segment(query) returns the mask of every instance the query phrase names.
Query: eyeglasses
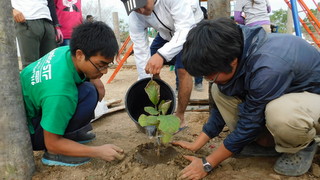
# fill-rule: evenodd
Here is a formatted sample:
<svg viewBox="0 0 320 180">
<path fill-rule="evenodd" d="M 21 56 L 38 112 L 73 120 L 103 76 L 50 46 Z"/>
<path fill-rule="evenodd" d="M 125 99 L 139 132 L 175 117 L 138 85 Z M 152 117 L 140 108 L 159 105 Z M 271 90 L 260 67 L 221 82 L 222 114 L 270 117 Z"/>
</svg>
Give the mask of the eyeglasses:
<svg viewBox="0 0 320 180">
<path fill-rule="evenodd" d="M 209 79 L 208 76 L 203 77 L 210 83 L 214 83 L 217 79 L 220 73 L 219 71 L 213 79 Z"/>
<path fill-rule="evenodd" d="M 88 59 L 91 64 L 100 72 L 110 67 L 115 63 L 112 62 L 108 63 L 104 66 L 100 67 L 98 67 L 89 59 Z"/>
</svg>

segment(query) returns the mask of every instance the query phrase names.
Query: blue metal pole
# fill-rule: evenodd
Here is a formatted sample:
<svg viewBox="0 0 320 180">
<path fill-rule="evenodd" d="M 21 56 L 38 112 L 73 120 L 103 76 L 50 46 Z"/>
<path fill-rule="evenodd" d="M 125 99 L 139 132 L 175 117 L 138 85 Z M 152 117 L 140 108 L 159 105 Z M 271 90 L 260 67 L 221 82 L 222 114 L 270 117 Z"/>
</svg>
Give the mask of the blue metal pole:
<svg viewBox="0 0 320 180">
<path fill-rule="evenodd" d="M 292 13 L 293 17 L 294 25 L 296 36 L 302 37 L 301 32 L 301 30 L 299 20 L 297 8 L 297 5 L 296 0 L 290 0 L 292 9 Z"/>
</svg>

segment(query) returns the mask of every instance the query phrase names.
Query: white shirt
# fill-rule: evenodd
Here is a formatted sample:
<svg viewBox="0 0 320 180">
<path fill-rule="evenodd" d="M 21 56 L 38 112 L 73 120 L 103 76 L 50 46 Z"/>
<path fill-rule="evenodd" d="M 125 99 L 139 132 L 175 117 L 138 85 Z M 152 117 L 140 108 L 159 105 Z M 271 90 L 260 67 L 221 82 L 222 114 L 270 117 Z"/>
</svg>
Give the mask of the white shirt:
<svg viewBox="0 0 320 180">
<path fill-rule="evenodd" d="M 158 0 L 154 6 L 154 12 L 150 16 L 146 16 L 138 13 L 134 11 L 129 15 L 129 30 L 131 39 L 134 44 L 134 49 L 135 59 L 137 67 L 139 74 L 139 79 L 143 78 L 148 77 L 144 70 L 146 64 L 150 57 L 150 49 L 147 36 L 147 27 L 152 27 L 159 32 L 161 37 L 169 42 L 164 45 L 163 47 L 158 50 L 160 54 L 164 57 L 166 61 L 171 61 L 182 49 L 183 44 L 190 29 L 197 23 L 203 19 L 203 13 L 200 7 L 198 0 Z"/>
<path fill-rule="evenodd" d="M 13 8 L 18 10 L 23 13 L 24 16 L 26 20 L 32 20 L 44 18 L 51 20 L 52 20 L 48 6 L 48 4 L 47 0 L 11 0 L 12 6 Z"/>
</svg>

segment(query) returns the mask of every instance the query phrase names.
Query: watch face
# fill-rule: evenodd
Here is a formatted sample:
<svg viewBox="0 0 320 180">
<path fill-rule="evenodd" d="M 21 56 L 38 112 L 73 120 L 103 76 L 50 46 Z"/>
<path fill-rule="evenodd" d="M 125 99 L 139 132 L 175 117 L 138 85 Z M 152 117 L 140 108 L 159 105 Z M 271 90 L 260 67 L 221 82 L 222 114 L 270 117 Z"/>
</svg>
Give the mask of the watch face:
<svg viewBox="0 0 320 180">
<path fill-rule="evenodd" d="M 207 164 L 204 165 L 204 170 L 207 172 L 209 172 L 213 169 L 211 165 Z"/>
</svg>

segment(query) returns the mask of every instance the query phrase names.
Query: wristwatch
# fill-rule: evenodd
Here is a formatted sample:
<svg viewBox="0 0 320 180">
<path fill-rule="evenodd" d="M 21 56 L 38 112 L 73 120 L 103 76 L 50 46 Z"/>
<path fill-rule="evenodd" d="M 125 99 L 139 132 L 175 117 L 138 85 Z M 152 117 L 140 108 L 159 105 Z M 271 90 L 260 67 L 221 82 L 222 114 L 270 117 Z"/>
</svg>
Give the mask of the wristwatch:
<svg viewBox="0 0 320 180">
<path fill-rule="evenodd" d="M 213 168 L 209 162 L 208 163 L 205 157 L 202 157 L 202 159 L 204 171 L 208 173 L 213 170 Z"/>
</svg>

